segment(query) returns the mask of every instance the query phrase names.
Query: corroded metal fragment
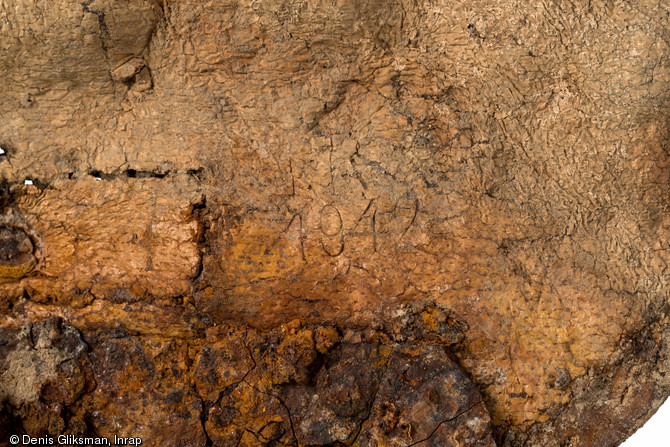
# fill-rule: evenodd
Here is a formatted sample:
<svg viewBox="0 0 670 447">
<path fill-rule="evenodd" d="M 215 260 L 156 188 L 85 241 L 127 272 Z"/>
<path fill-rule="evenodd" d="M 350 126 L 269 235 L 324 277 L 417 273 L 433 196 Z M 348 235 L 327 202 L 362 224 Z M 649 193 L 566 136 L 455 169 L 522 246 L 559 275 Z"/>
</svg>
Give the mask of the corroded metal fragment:
<svg viewBox="0 0 670 447">
<path fill-rule="evenodd" d="M 0 327 L 4 343 L 0 423 L 32 435 L 88 432 L 146 437 L 144 445 L 441 445 L 487 445 L 492 437 L 504 447 L 612 447 L 641 425 L 670 393 L 670 47 L 668 2 L 611 0 L 519 2 L 515 0 L 132 0 L 41 1 L 0 0 Z M 25 348 L 27 327 L 49 326 L 55 316 L 63 320 L 53 334 L 76 330 L 88 349 L 72 358 L 59 347 Z M 53 377 L 67 378 L 73 385 L 57 385 Z"/>
</svg>

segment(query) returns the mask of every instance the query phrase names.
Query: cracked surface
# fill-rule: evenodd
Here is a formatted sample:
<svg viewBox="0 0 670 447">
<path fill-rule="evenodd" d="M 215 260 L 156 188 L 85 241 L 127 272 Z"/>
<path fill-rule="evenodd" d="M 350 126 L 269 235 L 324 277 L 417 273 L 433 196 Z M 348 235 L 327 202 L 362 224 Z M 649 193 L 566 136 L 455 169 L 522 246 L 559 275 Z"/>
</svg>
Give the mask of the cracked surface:
<svg viewBox="0 0 670 447">
<path fill-rule="evenodd" d="M 88 390 L 79 423 L 62 419 L 62 426 L 109 432 L 119 422 L 129 434 L 140 423 L 150 439 L 168 440 L 157 422 L 177 417 L 179 430 L 193 433 L 193 445 L 324 444 L 340 442 L 414 443 L 479 442 L 490 413 L 495 439 L 500 445 L 615 446 L 651 415 L 670 392 L 668 349 L 668 154 L 669 8 L 658 1 L 546 1 L 531 5 L 513 1 L 250 1 L 140 0 L 30 3 L 0 0 L 0 148 L 1 252 L 19 251 L 20 262 L 0 262 L 0 325 L 9 335 L 57 315 L 88 337 L 103 337 L 89 346 L 97 389 Z M 411 440 L 403 429 L 360 424 L 361 415 L 382 413 L 367 389 L 342 410 L 347 416 L 332 413 L 340 391 L 318 374 L 332 374 L 347 384 L 346 360 L 329 370 L 322 362 L 355 344 L 350 361 L 365 359 L 363 329 L 384 334 L 390 363 L 412 345 L 448 347 L 450 357 L 431 364 L 432 348 L 424 348 L 416 365 L 429 364 L 435 373 L 455 361 L 480 392 L 482 402 L 463 414 L 444 406 L 425 428 L 410 420 Z M 305 342 L 256 352 L 273 331 L 296 318 L 316 332 Z M 432 401 L 380 377 L 371 368 L 364 380 L 379 383 L 378 398 L 404 408 Z M 131 354 L 121 366 L 158 356 L 127 388 L 117 388 L 107 350 Z M 23 421 L 24 430 L 46 430 L 13 401 L 1 418 Z M 242 338 L 226 333 L 227 324 L 246 328 Z M 316 413 L 327 419 L 332 433 L 321 431 Z M 137 402 L 146 398 L 156 410 L 143 411 Z M 127 394 L 128 404 L 115 402 L 114 393 Z M 304 400 L 317 387 L 318 403 Z"/>
</svg>

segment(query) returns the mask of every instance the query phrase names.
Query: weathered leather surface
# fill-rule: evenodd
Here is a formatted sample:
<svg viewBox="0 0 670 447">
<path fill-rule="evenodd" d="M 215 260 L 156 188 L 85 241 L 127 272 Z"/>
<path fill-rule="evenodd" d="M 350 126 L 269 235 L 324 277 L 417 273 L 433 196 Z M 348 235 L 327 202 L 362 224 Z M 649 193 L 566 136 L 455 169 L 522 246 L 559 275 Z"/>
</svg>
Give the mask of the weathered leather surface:
<svg viewBox="0 0 670 447">
<path fill-rule="evenodd" d="M 657 1 L 381 1 L 88 0 L 84 2 L 0 0 L 0 175 L 3 179 L 0 224 L 0 398 L 6 425 L 35 435 L 86 432 L 139 436 L 152 445 L 426 445 L 591 446 L 616 446 L 651 415 L 670 392 L 668 374 L 669 105 L 670 6 Z M 58 339 L 76 337 L 76 355 Z"/>
</svg>

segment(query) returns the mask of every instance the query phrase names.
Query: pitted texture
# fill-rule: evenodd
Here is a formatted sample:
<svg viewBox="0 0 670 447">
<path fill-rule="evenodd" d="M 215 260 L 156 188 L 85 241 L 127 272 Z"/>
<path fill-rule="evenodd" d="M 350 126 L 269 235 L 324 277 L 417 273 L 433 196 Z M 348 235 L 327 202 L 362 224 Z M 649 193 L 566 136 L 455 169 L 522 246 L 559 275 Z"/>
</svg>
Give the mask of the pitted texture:
<svg viewBox="0 0 670 447">
<path fill-rule="evenodd" d="M 137 336 L 203 340 L 206 329 L 233 322 L 268 332 L 298 317 L 305 325 L 335 328 L 343 335 L 365 329 L 386 333 L 391 343 L 443 345 L 481 393 L 500 444 L 607 446 L 620 442 L 647 418 L 670 392 L 668 369 L 669 155 L 670 7 L 653 0 L 543 1 L 333 1 L 173 0 L 53 2 L 37 7 L 28 1 L 0 1 L 0 115 L 0 174 L 10 185 L 0 201 L 3 211 L 20 217 L 31 243 L 39 244 L 39 262 L 0 276 L 2 327 L 14 330 L 57 314 L 86 334 L 120 327 Z M 267 396 L 243 382 L 224 396 L 228 406 L 248 405 L 242 413 L 256 442 L 334 442 L 311 424 L 289 436 L 280 403 L 274 401 L 271 421 L 258 407 Z M 203 402 L 238 382 L 249 361 L 244 352 L 228 352 L 229 336 L 222 333 L 207 356 L 230 358 L 224 369 L 208 372 L 216 382 L 193 382 Z M 363 427 L 359 437 L 351 438 L 352 427 L 331 414 L 329 423 L 348 440 L 404 444 L 404 432 Z M 227 446 L 231 417 L 203 410 L 199 417 L 211 441 Z M 451 409 L 439 407 L 443 422 L 433 435 L 453 439 Z M 277 377 L 298 375 L 278 350 L 272 368 Z M 325 332 L 315 335 L 315 353 L 330 352 L 334 343 Z M 317 368 L 310 353 L 298 370 Z M 324 399 L 334 390 L 324 386 L 316 393 Z M 403 391 L 387 401 L 399 406 Z M 172 387 L 187 386 L 174 375 Z"/>
</svg>

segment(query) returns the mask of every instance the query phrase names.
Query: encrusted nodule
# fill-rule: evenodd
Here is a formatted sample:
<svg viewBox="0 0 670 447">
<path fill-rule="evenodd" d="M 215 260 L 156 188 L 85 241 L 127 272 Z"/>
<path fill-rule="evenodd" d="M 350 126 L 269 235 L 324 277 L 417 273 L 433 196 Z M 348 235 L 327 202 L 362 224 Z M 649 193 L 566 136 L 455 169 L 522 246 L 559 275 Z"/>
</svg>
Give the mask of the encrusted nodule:
<svg viewBox="0 0 670 447">
<path fill-rule="evenodd" d="M 0 276 L 7 278 L 21 278 L 33 270 L 37 263 L 34 253 L 34 245 L 29 235 L 23 229 L 7 226 L 0 226 Z"/>
</svg>

